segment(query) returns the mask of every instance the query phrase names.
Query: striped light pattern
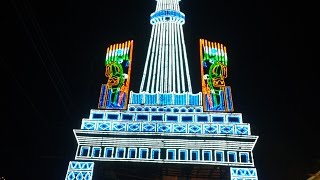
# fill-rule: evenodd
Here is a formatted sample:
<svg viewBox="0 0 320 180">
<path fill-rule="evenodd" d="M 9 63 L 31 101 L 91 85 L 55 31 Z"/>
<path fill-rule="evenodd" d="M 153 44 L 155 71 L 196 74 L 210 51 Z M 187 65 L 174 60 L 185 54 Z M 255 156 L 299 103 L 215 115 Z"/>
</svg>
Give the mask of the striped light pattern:
<svg viewBox="0 0 320 180">
<path fill-rule="evenodd" d="M 169 93 L 174 92 L 178 93 L 187 92 L 192 92 L 186 49 L 184 38 L 183 28 L 182 26 L 185 21 L 185 15 L 180 11 L 179 2 L 181 0 L 157 0 L 156 11 L 151 16 L 150 23 L 151 21 L 152 27 L 151 38 L 149 44 L 146 61 L 140 88 L 140 92 L 158 93 Z"/>
<path fill-rule="evenodd" d="M 254 165 L 253 152 L 252 152 L 257 140 L 257 136 L 247 136 L 247 137 L 231 135 L 227 136 L 217 135 L 213 135 L 207 138 L 202 136 L 195 139 L 176 138 L 176 135 L 168 134 L 140 133 L 135 133 L 135 134 L 127 132 L 110 132 L 96 131 L 74 130 L 74 131 L 78 144 L 75 160 L 96 161 L 116 161 L 139 162 L 168 163 L 199 164 L 211 165 L 232 166 L 253 167 Z M 203 152 L 204 151 L 210 151 L 212 155 L 222 151 L 223 154 L 233 153 L 237 156 L 245 156 L 245 158 L 236 158 L 236 160 L 232 161 L 227 158 L 206 160 L 202 157 L 194 160 L 190 159 L 186 161 L 182 161 L 177 158 L 168 161 L 168 158 L 164 156 L 155 159 L 151 155 L 144 158 L 135 157 L 134 159 L 125 154 L 118 158 L 114 152 L 112 156 L 106 156 L 105 153 L 98 153 L 98 155 L 94 155 L 90 149 L 95 149 L 93 148 L 102 150 L 108 148 L 113 150 L 113 152 L 120 148 L 125 152 L 132 148 L 145 149 L 158 149 L 161 151 L 175 150 L 177 151 L 182 150 Z M 85 148 L 88 153 L 81 153 Z M 148 137 L 153 135 L 153 138 Z"/>
</svg>

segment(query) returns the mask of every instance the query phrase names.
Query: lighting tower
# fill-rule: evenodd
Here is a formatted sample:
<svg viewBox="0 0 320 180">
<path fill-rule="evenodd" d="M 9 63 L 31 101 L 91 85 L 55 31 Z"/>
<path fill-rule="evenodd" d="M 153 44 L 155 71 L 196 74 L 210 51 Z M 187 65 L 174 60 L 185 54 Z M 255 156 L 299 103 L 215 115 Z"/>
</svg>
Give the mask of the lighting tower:
<svg viewBox="0 0 320 180">
<path fill-rule="evenodd" d="M 147 54 L 146 62 L 141 83 L 140 92 L 146 91 L 145 92 L 155 93 L 156 92 L 165 93 L 178 92 L 176 93 L 187 92 L 192 92 L 186 49 L 184 38 L 183 27 L 182 27 L 185 22 L 185 14 L 180 11 L 179 2 L 181 0 L 158 0 L 156 10 L 151 16 L 150 22 L 152 25 L 151 37 Z"/>
<path fill-rule="evenodd" d="M 185 15 L 180 11 L 179 4 L 180 0 L 157 0 L 156 11 L 151 14 L 150 21 L 152 25 L 152 30 L 140 90 L 136 93 L 129 90 L 133 48 L 133 40 L 109 46 L 106 53 L 106 71 L 107 83 L 102 85 L 97 109 L 91 109 L 89 117 L 82 119 L 81 129 L 73 129 L 78 144 L 75 156 L 75 161 L 70 162 L 66 176 L 66 180 L 117 179 L 183 179 L 258 180 L 257 172 L 254 166 L 253 149 L 259 136 L 251 135 L 250 124 L 243 122 L 242 114 L 234 112 L 231 90 L 231 86 L 226 86 L 228 60 L 226 47 L 222 44 L 200 38 L 200 69 L 202 92 L 193 94 L 190 80 L 187 56 L 182 25 L 185 23 Z"/>
</svg>

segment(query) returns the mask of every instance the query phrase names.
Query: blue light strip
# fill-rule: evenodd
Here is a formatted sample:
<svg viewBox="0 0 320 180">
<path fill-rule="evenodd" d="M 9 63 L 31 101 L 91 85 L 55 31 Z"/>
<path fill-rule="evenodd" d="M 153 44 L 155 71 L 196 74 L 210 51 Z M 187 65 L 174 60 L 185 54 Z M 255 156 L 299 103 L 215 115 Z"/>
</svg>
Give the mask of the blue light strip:
<svg viewBox="0 0 320 180">
<path fill-rule="evenodd" d="M 167 10 L 161 10 L 151 14 L 150 18 L 150 22 L 153 26 L 154 25 L 160 22 L 175 22 L 179 24 L 184 24 L 185 22 L 185 14 L 181 12 L 169 9 L 165 9 Z"/>
<path fill-rule="evenodd" d="M 131 92 L 130 104 L 134 104 L 153 105 L 181 105 L 202 106 L 202 104 L 201 100 L 202 94 L 201 92 L 196 94 L 186 93 L 137 93 Z M 222 99 L 223 101 L 223 96 Z"/>
<path fill-rule="evenodd" d="M 91 120 L 82 122 L 82 130 L 86 130 L 95 131 L 97 130 L 102 131 L 111 131 L 118 132 L 116 131 L 127 132 L 147 132 L 164 133 L 162 132 L 170 133 L 201 134 L 219 134 L 242 135 L 251 135 L 250 128 L 250 124 L 232 124 L 218 123 L 214 124 L 210 122 L 192 122 L 195 121 L 177 122 L 172 121 L 166 122 L 159 120 L 158 122 L 156 118 L 153 122 L 149 121 L 114 121 L 110 122 L 106 121 L 93 121 Z M 152 115 L 156 117 L 160 115 L 158 115 Z"/>
</svg>

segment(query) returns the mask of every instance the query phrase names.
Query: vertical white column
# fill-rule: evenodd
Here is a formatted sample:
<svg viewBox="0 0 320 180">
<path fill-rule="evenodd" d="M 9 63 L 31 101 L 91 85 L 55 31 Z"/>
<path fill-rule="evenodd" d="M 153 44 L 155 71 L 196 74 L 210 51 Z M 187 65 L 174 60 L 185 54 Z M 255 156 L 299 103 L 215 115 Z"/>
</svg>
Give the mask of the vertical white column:
<svg viewBox="0 0 320 180">
<path fill-rule="evenodd" d="M 183 52 L 184 56 L 184 63 L 186 71 L 186 75 L 187 79 L 188 87 L 187 91 L 191 93 L 192 93 L 192 89 L 190 77 L 188 62 L 186 50 L 186 47 L 184 38 L 184 34 L 182 26 L 180 26 L 180 30 L 182 37 L 181 35 L 182 39 Z"/>
<path fill-rule="evenodd" d="M 175 54 L 174 49 L 174 25 L 172 22 L 171 27 L 171 50 L 172 66 L 172 72 L 171 70 L 172 74 L 172 91 L 175 92 L 176 92 L 176 86 L 175 81 L 176 83 L 175 68 L 175 57 L 173 56 L 175 56 L 174 52 Z"/>
<path fill-rule="evenodd" d="M 149 64 L 150 58 L 149 60 L 151 47 L 154 43 L 154 38 L 155 26 L 152 26 L 151 38 L 150 39 L 148 50 L 147 55 L 146 62 L 143 73 L 142 81 L 140 87 L 140 92 L 142 92 L 145 85 L 145 82 L 147 70 L 149 68 Z M 150 72 L 150 70 L 148 71 Z M 150 77 L 150 73 L 149 74 Z"/>
<path fill-rule="evenodd" d="M 155 85 L 157 82 L 158 77 L 156 80 L 157 72 L 158 63 L 159 55 L 159 45 L 161 37 L 162 28 L 161 24 L 157 24 L 159 30 L 157 36 L 157 42 L 155 47 L 156 51 L 154 56 L 154 60 L 153 73 L 152 80 L 151 84 L 152 82 L 151 93 L 156 92 L 156 88 Z"/>
<path fill-rule="evenodd" d="M 164 1 L 161 1 L 161 10 L 165 9 L 165 5 Z"/>
<path fill-rule="evenodd" d="M 160 91 L 161 93 L 160 88 L 162 88 L 161 81 L 160 76 L 161 78 L 161 72 L 163 72 L 161 67 L 162 56 L 163 46 L 162 48 L 163 43 L 164 25 L 161 21 L 160 23 L 161 29 L 160 38 L 159 36 L 160 40 L 160 41 L 158 45 L 159 50 L 158 51 L 159 55 L 158 53 L 157 61 L 158 63 L 156 77 L 157 75 L 157 81 L 152 83 L 156 83 L 156 89 L 155 93 L 156 92 Z"/>
<path fill-rule="evenodd" d="M 161 74 L 160 80 L 161 78 L 160 84 L 160 88 L 159 92 L 163 93 L 164 89 L 164 74 L 165 68 L 164 70 L 165 62 L 165 42 L 166 36 L 165 36 L 167 29 L 167 23 L 163 22 L 165 23 L 162 23 L 162 25 L 164 29 L 164 30 L 161 36 L 162 36 L 162 41 L 160 45 L 161 47 L 161 53 L 162 51 L 161 58 L 161 69 L 160 76 Z"/>
<path fill-rule="evenodd" d="M 165 57 L 164 55 L 165 61 L 165 68 L 164 66 L 165 70 L 164 83 L 164 92 L 167 93 L 168 91 L 168 86 L 170 86 L 169 79 L 169 62 L 170 64 L 169 59 L 169 40 L 168 42 L 169 34 L 169 27 L 170 23 L 165 23 L 166 25 L 166 35 L 165 40 L 166 38 L 165 43 Z"/>
<path fill-rule="evenodd" d="M 160 8 L 160 5 L 158 1 L 157 3 L 155 12 L 156 10 L 157 12 Z"/>
<path fill-rule="evenodd" d="M 153 75 L 154 74 L 156 69 L 154 67 L 155 64 L 154 61 L 156 54 L 156 52 L 154 52 L 158 49 L 155 48 L 159 38 L 160 26 L 157 24 L 155 25 L 154 26 L 156 30 L 154 40 L 152 45 L 151 60 L 150 68 L 148 78 L 146 90 L 146 92 L 151 92 L 150 86 L 151 80 L 150 80 Z"/>
<path fill-rule="evenodd" d="M 182 25 L 178 24 L 177 26 L 178 40 L 179 44 L 178 42 L 179 48 L 179 58 L 180 70 L 180 74 L 182 82 L 181 87 L 182 85 L 182 92 L 185 92 L 185 79 L 184 74 L 183 61 L 182 50 L 181 43 L 182 45 L 181 41 L 182 43 L 180 30 L 179 30 Z"/>
<path fill-rule="evenodd" d="M 168 92 L 172 92 L 172 88 L 174 85 L 174 81 L 172 75 L 174 74 L 173 63 L 174 63 L 173 58 L 173 40 L 172 31 L 173 33 L 172 29 L 173 23 L 170 23 L 169 26 L 169 78 L 168 76 L 169 81 Z"/>
<path fill-rule="evenodd" d="M 180 78 L 181 80 L 180 75 L 179 56 L 178 51 L 179 53 L 178 46 L 179 42 L 178 41 L 178 35 L 177 26 L 179 25 L 175 24 L 174 27 L 174 34 L 175 44 L 174 42 L 175 50 L 175 60 L 176 68 L 176 72 L 175 72 L 177 76 L 176 77 L 177 83 L 176 81 L 177 87 L 177 91 L 175 92 L 179 93 L 181 92 L 180 89 Z"/>
</svg>

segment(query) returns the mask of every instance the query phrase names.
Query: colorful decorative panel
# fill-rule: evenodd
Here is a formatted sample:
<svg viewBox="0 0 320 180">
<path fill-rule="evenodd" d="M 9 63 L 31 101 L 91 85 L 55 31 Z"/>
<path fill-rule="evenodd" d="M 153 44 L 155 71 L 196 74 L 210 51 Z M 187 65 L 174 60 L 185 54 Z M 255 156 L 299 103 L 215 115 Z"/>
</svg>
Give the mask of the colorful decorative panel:
<svg viewBox="0 0 320 180">
<path fill-rule="evenodd" d="M 227 56 L 226 47 L 220 43 L 212 42 L 202 39 L 200 39 L 200 53 L 201 73 L 202 87 L 203 99 L 205 111 L 217 111 L 230 112 L 234 111 L 232 99 L 231 88 L 225 84 L 225 80 L 227 77 L 227 70 L 228 60 Z"/>
<path fill-rule="evenodd" d="M 101 88 L 100 96 L 99 101 L 98 108 L 103 109 L 127 109 L 129 94 L 130 77 L 132 60 L 133 45 L 133 41 L 125 41 L 127 42 L 112 45 L 107 49 L 105 66 L 106 68 L 105 75 L 107 79 L 107 84 L 103 84 Z"/>
</svg>

